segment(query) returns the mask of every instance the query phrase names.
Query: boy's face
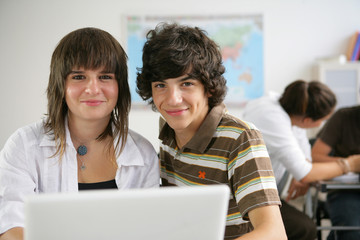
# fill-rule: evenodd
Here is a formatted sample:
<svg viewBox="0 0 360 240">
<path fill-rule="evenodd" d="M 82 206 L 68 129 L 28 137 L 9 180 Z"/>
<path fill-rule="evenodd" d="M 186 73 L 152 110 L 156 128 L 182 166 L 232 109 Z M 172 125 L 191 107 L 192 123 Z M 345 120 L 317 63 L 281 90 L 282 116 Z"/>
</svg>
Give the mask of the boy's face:
<svg viewBox="0 0 360 240">
<path fill-rule="evenodd" d="M 158 110 L 165 119 L 171 128 L 173 128 L 176 134 L 186 135 L 188 137 L 192 137 L 204 120 L 209 110 L 208 101 L 209 94 L 205 93 L 203 84 L 199 80 L 191 79 L 187 74 L 176 78 L 165 79 L 164 81 L 157 81 L 152 83 L 152 98 Z"/>
</svg>

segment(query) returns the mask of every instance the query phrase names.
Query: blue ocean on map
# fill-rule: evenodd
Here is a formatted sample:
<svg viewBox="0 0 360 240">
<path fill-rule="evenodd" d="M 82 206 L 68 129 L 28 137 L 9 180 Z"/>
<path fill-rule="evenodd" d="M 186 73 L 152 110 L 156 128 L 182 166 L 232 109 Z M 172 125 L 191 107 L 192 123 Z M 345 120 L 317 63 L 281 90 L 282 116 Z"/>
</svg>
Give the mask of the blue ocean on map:
<svg viewBox="0 0 360 240">
<path fill-rule="evenodd" d="M 211 18 L 195 18 L 195 26 L 200 26 L 207 31 L 209 35 L 220 47 L 223 57 L 223 63 L 226 69 L 224 76 L 227 81 L 228 92 L 224 102 L 227 104 L 242 105 L 248 101 L 262 96 L 264 92 L 264 75 L 263 46 L 262 17 L 258 15 L 253 16 L 237 17 L 233 19 Z M 145 103 L 136 92 L 136 75 L 138 68 L 142 68 L 142 49 L 145 42 L 145 33 L 156 25 L 160 20 L 153 17 L 146 17 L 130 16 L 128 20 L 127 52 L 129 59 L 128 65 L 129 67 L 129 84 L 131 89 L 132 103 L 145 105 Z M 184 21 L 192 22 L 191 17 L 180 19 Z"/>
<path fill-rule="evenodd" d="M 263 39 L 262 35 L 257 32 L 253 32 L 249 37 L 249 40 L 245 46 L 240 50 L 239 57 L 237 58 L 235 63 L 230 59 L 226 60 L 224 64 L 226 71 L 224 75 L 227 81 L 228 91 L 226 101 L 231 103 L 242 102 L 253 99 L 258 98 L 262 96 L 264 92 L 264 86 L 263 57 Z M 245 76 L 242 79 L 241 76 Z"/>
</svg>

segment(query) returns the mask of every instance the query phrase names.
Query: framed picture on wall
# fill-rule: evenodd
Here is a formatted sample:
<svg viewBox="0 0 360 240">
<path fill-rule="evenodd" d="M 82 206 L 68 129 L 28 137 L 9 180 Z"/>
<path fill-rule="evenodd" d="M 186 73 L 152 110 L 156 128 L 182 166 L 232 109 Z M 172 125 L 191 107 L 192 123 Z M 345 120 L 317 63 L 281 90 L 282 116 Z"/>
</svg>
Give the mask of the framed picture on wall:
<svg viewBox="0 0 360 240">
<path fill-rule="evenodd" d="M 219 46 L 221 50 L 223 59 L 223 63 L 226 69 L 224 76 L 227 81 L 228 92 L 224 102 L 228 105 L 241 106 L 251 99 L 257 98 L 263 95 L 264 91 L 264 52 L 263 47 L 264 43 L 263 28 L 263 18 L 261 14 L 245 14 L 247 15 L 193 16 L 162 16 L 140 15 L 131 15 L 125 16 L 126 42 L 126 49 L 129 59 L 129 82 L 131 90 L 133 105 L 142 105 L 146 104 L 136 92 L 136 76 L 137 68 L 142 67 L 142 49 L 146 39 L 146 35 L 148 31 L 156 27 L 156 25 L 162 22 L 176 23 L 199 27 L 205 30 L 210 38 L 212 38 Z"/>
</svg>

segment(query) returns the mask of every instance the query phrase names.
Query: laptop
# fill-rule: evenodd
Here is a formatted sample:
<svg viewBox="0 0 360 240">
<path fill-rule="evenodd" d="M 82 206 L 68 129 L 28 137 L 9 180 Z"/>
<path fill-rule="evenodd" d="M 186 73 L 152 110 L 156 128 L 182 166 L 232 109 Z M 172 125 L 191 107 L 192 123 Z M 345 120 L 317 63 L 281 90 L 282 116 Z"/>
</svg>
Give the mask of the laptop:
<svg viewBox="0 0 360 240">
<path fill-rule="evenodd" d="M 25 240 L 130 240 L 150 239 L 159 240 L 197 240 L 202 239 L 219 240 L 224 238 L 225 225 L 230 192 L 228 187 L 224 185 L 210 185 L 206 186 L 182 187 L 167 187 L 152 189 L 108 190 L 89 190 L 76 193 L 38 194 L 25 199 Z"/>
</svg>

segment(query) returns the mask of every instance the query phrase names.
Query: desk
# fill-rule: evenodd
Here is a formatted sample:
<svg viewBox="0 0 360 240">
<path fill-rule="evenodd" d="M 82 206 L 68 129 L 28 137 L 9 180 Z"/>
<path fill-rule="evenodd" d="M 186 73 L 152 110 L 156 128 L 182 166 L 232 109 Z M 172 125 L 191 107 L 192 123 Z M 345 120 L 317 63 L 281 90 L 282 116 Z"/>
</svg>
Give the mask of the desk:
<svg viewBox="0 0 360 240">
<path fill-rule="evenodd" d="M 318 208 L 318 198 L 319 192 L 325 193 L 329 190 L 356 190 L 354 189 L 360 190 L 360 184 L 359 175 L 356 175 L 353 181 L 337 181 L 333 180 L 325 181 L 321 181 L 311 184 L 316 190 L 313 200 L 311 194 L 309 190 L 306 196 L 306 200 L 305 211 L 308 216 L 315 220 L 314 216 Z M 360 226 L 321 226 L 320 222 L 321 220 L 317 218 L 317 229 L 319 232 L 321 237 L 321 230 L 329 230 L 340 231 L 353 230 L 360 231 Z"/>
<path fill-rule="evenodd" d="M 321 181 L 317 183 L 318 187 L 316 188 L 319 188 L 321 192 L 326 192 L 329 190 L 341 190 L 345 189 L 349 190 L 354 189 L 360 189 L 360 182 L 347 182 L 349 183 L 334 181 Z"/>
<path fill-rule="evenodd" d="M 321 181 L 315 182 L 310 185 L 311 187 L 316 189 L 316 191 L 313 200 L 312 194 L 310 190 L 310 188 L 305 197 L 305 208 L 304 210 L 307 215 L 311 218 L 313 218 L 313 214 L 316 210 L 319 192 L 321 192 L 325 193 L 329 190 L 333 190 L 354 189 L 360 189 L 360 174 L 350 173 L 349 174 L 337 177 L 332 180 Z"/>
</svg>

